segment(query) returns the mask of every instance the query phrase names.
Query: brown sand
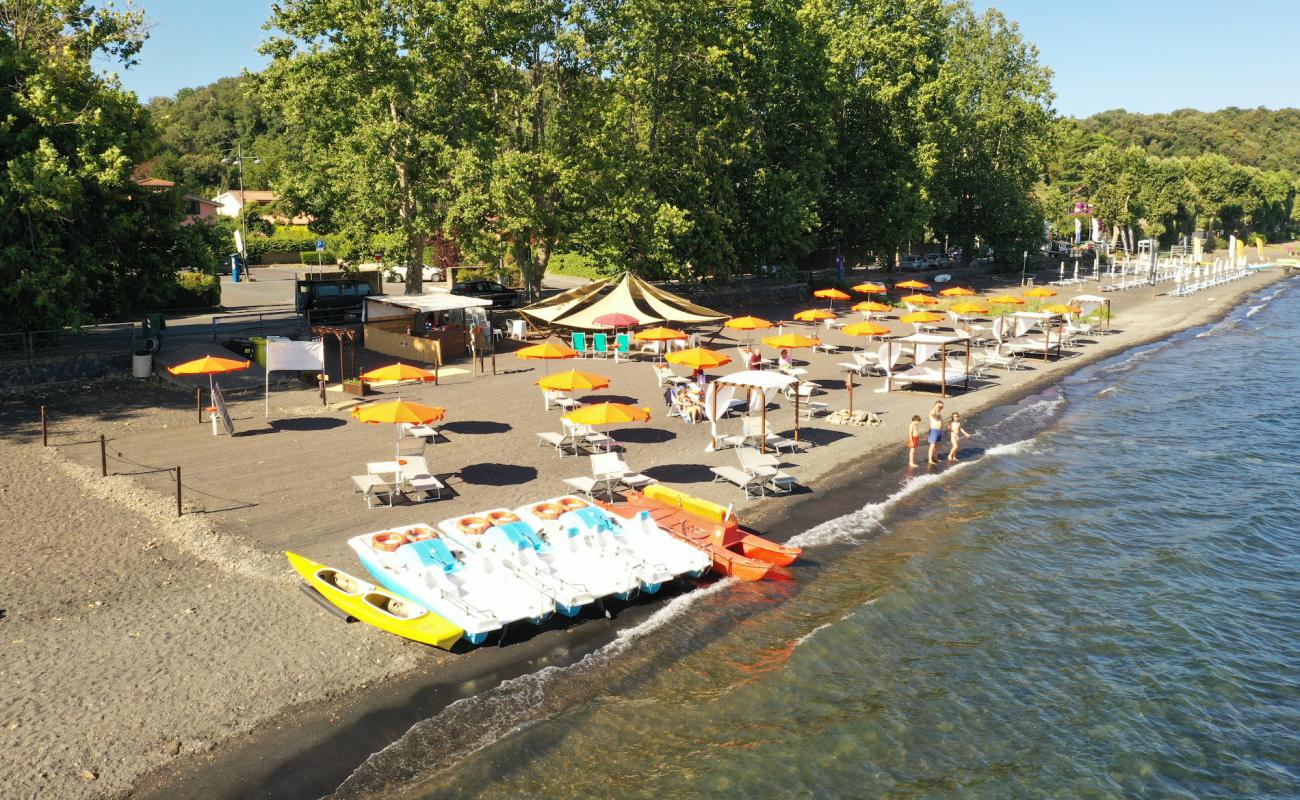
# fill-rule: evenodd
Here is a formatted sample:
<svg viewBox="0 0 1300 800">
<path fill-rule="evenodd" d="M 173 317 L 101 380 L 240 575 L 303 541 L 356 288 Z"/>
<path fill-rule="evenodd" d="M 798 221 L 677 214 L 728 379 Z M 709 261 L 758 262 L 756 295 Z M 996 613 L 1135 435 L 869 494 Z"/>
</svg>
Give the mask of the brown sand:
<svg viewBox="0 0 1300 800">
<path fill-rule="evenodd" d="M 496 376 L 450 375 L 438 386 L 403 387 L 400 395 L 447 407 L 446 440 L 428 448 L 430 467 L 452 487 L 442 501 L 368 510 L 347 479 L 365 471 L 365 462 L 392 458 L 393 430 L 354 422 L 343 409 L 322 409 L 312 391 L 275 393 L 270 424 L 263 419 L 260 395 L 234 404 L 237 437 L 215 437 L 194 419 L 193 395 L 115 380 L 56 395 L 30 393 L 0 406 L 10 440 L 0 443 L 0 541 L 7 548 L 1 674 L 11 688 L 0 728 L 8 757 L 0 773 L 8 796 L 95 796 L 121 792 L 151 768 L 253 729 L 293 707 L 353 691 L 415 667 L 432 676 L 447 659 L 474 659 L 482 653 L 446 655 L 356 625 L 344 626 L 299 595 L 278 552 L 289 547 L 322 561 L 361 572 L 343 540 L 349 535 L 418 520 L 431 522 L 491 506 L 511 506 L 564 492 L 560 479 L 589 473 L 589 463 L 537 445 L 537 431 L 559 430 L 559 412 L 544 410 L 535 382 L 548 368 L 502 354 Z M 652 422 L 610 432 L 627 446 L 630 465 L 690 492 L 739 507 L 742 518 L 760 528 L 800 497 L 744 501 L 734 486 L 711 483 L 707 466 L 737 463 L 731 451 L 705 453 L 709 427 L 667 418 L 648 364 L 569 360 L 549 369 L 579 367 L 612 377 L 613 386 L 593 399 L 629 398 L 654 410 Z M 1148 288 L 1113 295 L 1116 331 L 1051 362 L 1029 361 L 1033 369 L 996 375 L 977 390 L 950 398 L 946 409 L 968 416 L 1099 358 L 1218 317 L 1242 295 L 1280 276 L 1265 273 L 1189 298 L 1152 298 Z M 930 408 L 934 390 L 875 393 L 883 378 L 859 379 L 854 406 L 882 414 L 881 428 L 808 423 L 802 437 L 818 445 L 785 458 L 807 493 L 857 459 L 895 447 L 902 472 L 907 419 Z M 183 467 L 188 515 L 176 520 L 169 472 L 99 478 L 99 433 L 108 435 L 111 473 L 143 472 L 142 465 Z M 809 361 L 807 378 L 835 388 L 820 398 L 841 409 L 846 403 L 838 356 L 800 351 L 795 358 Z M 52 448 L 42 450 L 30 422 L 40 401 L 52 410 Z M 777 431 L 794 429 L 789 403 L 769 416 Z M 743 310 L 788 318 L 797 308 Z M 827 341 L 854 345 L 852 338 L 831 332 Z M 739 429 L 735 420 L 722 424 L 724 433 Z"/>
</svg>

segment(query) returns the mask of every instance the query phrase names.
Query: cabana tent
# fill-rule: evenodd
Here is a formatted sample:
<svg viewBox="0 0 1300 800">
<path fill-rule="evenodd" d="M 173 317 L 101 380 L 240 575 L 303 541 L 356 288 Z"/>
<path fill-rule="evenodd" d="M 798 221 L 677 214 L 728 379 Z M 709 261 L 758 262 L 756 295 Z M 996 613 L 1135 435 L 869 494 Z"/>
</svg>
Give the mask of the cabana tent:
<svg viewBox="0 0 1300 800">
<path fill-rule="evenodd" d="M 617 313 L 634 316 L 646 323 L 672 323 L 684 325 L 720 322 L 728 318 L 726 314 L 695 304 L 679 296 L 659 288 L 629 273 L 625 273 L 621 278 L 607 278 L 553 296 L 520 310 L 521 314 L 540 323 L 583 330 L 604 330 L 607 326 L 596 323 L 596 319 L 608 314 Z"/>
<path fill-rule="evenodd" d="M 745 392 L 750 410 L 756 403 L 759 409 L 763 430 L 766 431 L 766 410 L 768 393 L 784 389 L 793 385 L 795 390 L 795 425 L 794 440 L 799 442 L 799 406 L 798 379 L 780 372 L 770 371 L 747 370 L 720 378 L 710 384 L 705 399 L 705 415 L 711 421 L 712 431 L 711 448 L 716 449 L 718 442 L 716 426 L 720 411 L 724 414 L 731 399 L 737 391 Z M 765 436 L 760 442 L 760 451 L 766 452 Z"/>
<path fill-rule="evenodd" d="M 1104 328 L 1109 328 L 1111 313 L 1111 302 L 1109 298 L 1088 294 L 1083 294 L 1072 297 L 1067 304 L 1078 306 L 1081 310 L 1079 316 L 1083 317 L 1089 315 L 1096 309 L 1104 306 Z"/>
</svg>

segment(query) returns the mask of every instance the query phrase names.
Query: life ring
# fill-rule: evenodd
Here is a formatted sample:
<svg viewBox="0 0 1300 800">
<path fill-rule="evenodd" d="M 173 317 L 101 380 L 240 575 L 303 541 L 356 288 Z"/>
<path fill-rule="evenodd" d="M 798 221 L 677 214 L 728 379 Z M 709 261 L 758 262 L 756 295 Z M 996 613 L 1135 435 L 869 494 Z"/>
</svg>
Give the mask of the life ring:
<svg viewBox="0 0 1300 800">
<path fill-rule="evenodd" d="M 557 503 L 547 502 L 543 502 L 532 507 L 531 511 L 540 518 L 546 520 L 556 520 L 565 512 L 565 508 L 561 505 Z"/>
<path fill-rule="evenodd" d="M 371 542 L 374 549 L 384 552 L 393 552 L 401 546 L 411 541 L 407 536 L 399 532 L 393 531 L 386 531 L 374 535 Z"/>
<path fill-rule="evenodd" d="M 589 504 L 575 497 L 563 497 L 556 502 L 566 511 L 570 511 L 587 507 Z"/>
<path fill-rule="evenodd" d="M 425 526 L 414 526 L 407 530 L 406 534 L 411 542 L 425 541 L 437 538 L 437 532 Z"/>
<path fill-rule="evenodd" d="M 471 535 L 480 535 L 487 531 L 491 526 L 490 520 L 477 516 L 468 516 L 457 520 L 456 525 L 461 532 Z"/>
<path fill-rule="evenodd" d="M 486 515 L 488 519 L 494 526 L 512 523 L 521 521 L 519 517 L 510 511 L 499 510 L 490 512 Z"/>
</svg>

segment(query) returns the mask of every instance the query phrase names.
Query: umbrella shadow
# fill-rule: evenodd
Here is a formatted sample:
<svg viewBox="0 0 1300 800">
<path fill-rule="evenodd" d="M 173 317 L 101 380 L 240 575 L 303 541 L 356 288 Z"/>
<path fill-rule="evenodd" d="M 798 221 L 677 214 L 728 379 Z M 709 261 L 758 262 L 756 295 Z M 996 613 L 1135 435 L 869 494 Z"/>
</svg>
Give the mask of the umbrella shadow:
<svg viewBox="0 0 1300 800">
<path fill-rule="evenodd" d="M 463 467 L 458 474 L 461 481 L 467 484 L 493 486 L 502 486 L 522 484 L 537 479 L 538 473 L 536 468 L 520 465 L 512 465 L 488 462 Z"/>
<path fill-rule="evenodd" d="M 713 481 L 714 475 L 706 466 L 699 464 L 670 464 L 655 466 L 642 470 L 642 473 L 661 482 L 674 483 L 705 483 Z"/>
<path fill-rule="evenodd" d="M 643 444 L 664 443 L 677 438 L 677 434 L 666 429 L 658 428 L 638 427 L 634 428 L 626 428 L 610 432 L 611 437 L 620 443 L 631 444 Z"/>
<path fill-rule="evenodd" d="M 506 423 L 490 421 L 466 420 L 468 421 L 453 421 L 440 426 L 440 430 L 460 434 L 493 434 L 509 432 L 513 427 Z"/>
<path fill-rule="evenodd" d="M 583 404 L 597 404 L 605 402 L 625 404 L 628 405 L 637 405 L 639 401 L 635 398 L 628 396 L 603 394 L 601 395 L 589 395 L 576 399 Z"/>
<path fill-rule="evenodd" d="M 347 424 L 344 420 L 325 417 L 303 417 L 274 420 L 269 423 L 272 429 L 301 432 L 327 430 L 337 428 Z"/>
</svg>

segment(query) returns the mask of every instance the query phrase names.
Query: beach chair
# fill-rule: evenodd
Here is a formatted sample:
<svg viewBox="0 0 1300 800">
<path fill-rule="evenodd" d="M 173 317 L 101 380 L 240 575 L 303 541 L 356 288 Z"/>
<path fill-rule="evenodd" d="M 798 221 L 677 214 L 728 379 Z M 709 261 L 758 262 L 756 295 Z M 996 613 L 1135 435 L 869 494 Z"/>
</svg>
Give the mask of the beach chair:
<svg viewBox="0 0 1300 800">
<path fill-rule="evenodd" d="M 574 494 L 583 494 L 594 500 L 596 491 L 601 487 L 601 483 L 595 479 L 590 477 L 579 476 L 574 478 L 567 478 L 562 481 Z M 608 495 L 612 501 L 612 492 Z"/>
<path fill-rule="evenodd" d="M 579 355 L 579 357 L 586 357 L 588 353 L 586 338 L 586 334 L 579 332 L 575 332 L 571 334 L 572 347 Z"/>
<path fill-rule="evenodd" d="M 544 409 L 549 411 L 553 405 L 565 411 L 569 411 L 578 406 L 579 404 L 562 391 L 554 390 L 543 390 L 544 404 Z"/>
<path fill-rule="evenodd" d="M 746 499 L 764 496 L 764 481 L 762 477 L 748 473 L 738 468 L 728 466 L 710 467 L 711 472 L 714 476 L 714 482 L 721 480 L 732 483 L 741 489 Z"/>
<path fill-rule="evenodd" d="M 608 339 L 606 334 L 602 333 L 595 333 L 593 336 L 592 347 L 590 353 L 591 356 L 604 358 L 608 356 L 612 353 L 608 346 Z"/>
<path fill-rule="evenodd" d="M 621 358 L 625 360 L 631 360 L 631 344 L 632 338 L 630 334 L 626 333 L 616 334 L 615 341 L 615 347 L 613 353 L 616 364 Z"/>
<path fill-rule="evenodd" d="M 525 319 L 520 318 L 518 319 L 512 319 L 508 321 L 508 332 L 509 338 L 522 341 L 527 339 Z"/>
<path fill-rule="evenodd" d="M 373 509 L 376 505 L 386 505 L 378 499 L 382 496 L 386 496 L 387 506 L 391 508 L 393 504 L 393 497 L 396 493 L 396 488 L 376 475 L 369 474 L 351 476 L 354 487 L 354 491 L 362 493 L 369 509 Z"/>
<path fill-rule="evenodd" d="M 750 447 L 742 447 L 734 449 L 744 472 L 760 479 L 761 491 L 782 494 L 790 492 L 796 483 L 793 477 L 779 469 L 779 460 L 776 456 L 760 453 L 757 449 Z"/>
<path fill-rule="evenodd" d="M 658 387 L 661 388 L 666 384 L 677 386 L 685 385 L 690 383 L 689 379 L 674 374 L 670 368 L 665 365 L 654 364 L 653 367 L 656 377 Z"/>
<path fill-rule="evenodd" d="M 783 393 L 787 400 L 793 401 L 797 392 L 801 402 L 804 402 L 813 396 L 824 392 L 818 384 L 810 382 L 801 382 L 796 384 L 791 384 L 783 389 Z"/>
<path fill-rule="evenodd" d="M 655 481 L 654 479 L 642 474 L 632 471 L 621 455 L 617 453 L 609 452 L 590 455 L 593 475 L 597 480 L 603 480 L 609 482 L 610 487 L 619 486 L 625 486 L 631 489 L 638 490 Z"/>
<path fill-rule="evenodd" d="M 413 463 L 416 459 L 407 459 L 408 463 L 403 469 L 404 483 L 405 489 L 412 494 L 422 494 L 425 499 L 441 499 L 441 491 L 446 487 L 441 481 L 429 472 L 423 458 L 418 458 L 419 463 Z"/>
<path fill-rule="evenodd" d="M 571 455 L 579 455 L 579 449 L 583 444 L 582 440 L 569 433 L 563 434 L 552 432 L 538 432 L 537 436 L 539 440 L 539 446 L 549 444 L 555 448 L 558 456 Z"/>
<path fill-rule="evenodd" d="M 617 441 L 605 434 L 596 431 L 590 426 L 571 423 L 567 420 L 561 420 L 567 434 L 573 437 L 584 445 L 588 445 L 595 449 L 607 452 L 621 446 Z"/>
<path fill-rule="evenodd" d="M 767 446 L 780 451 L 784 448 L 792 451 L 796 449 L 797 444 L 794 440 L 777 435 L 771 431 L 770 426 L 764 428 L 764 422 L 760 417 L 747 416 L 742 419 L 742 437 L 741 446 L 756 444 L 762 441 Z"/>
</svg>

